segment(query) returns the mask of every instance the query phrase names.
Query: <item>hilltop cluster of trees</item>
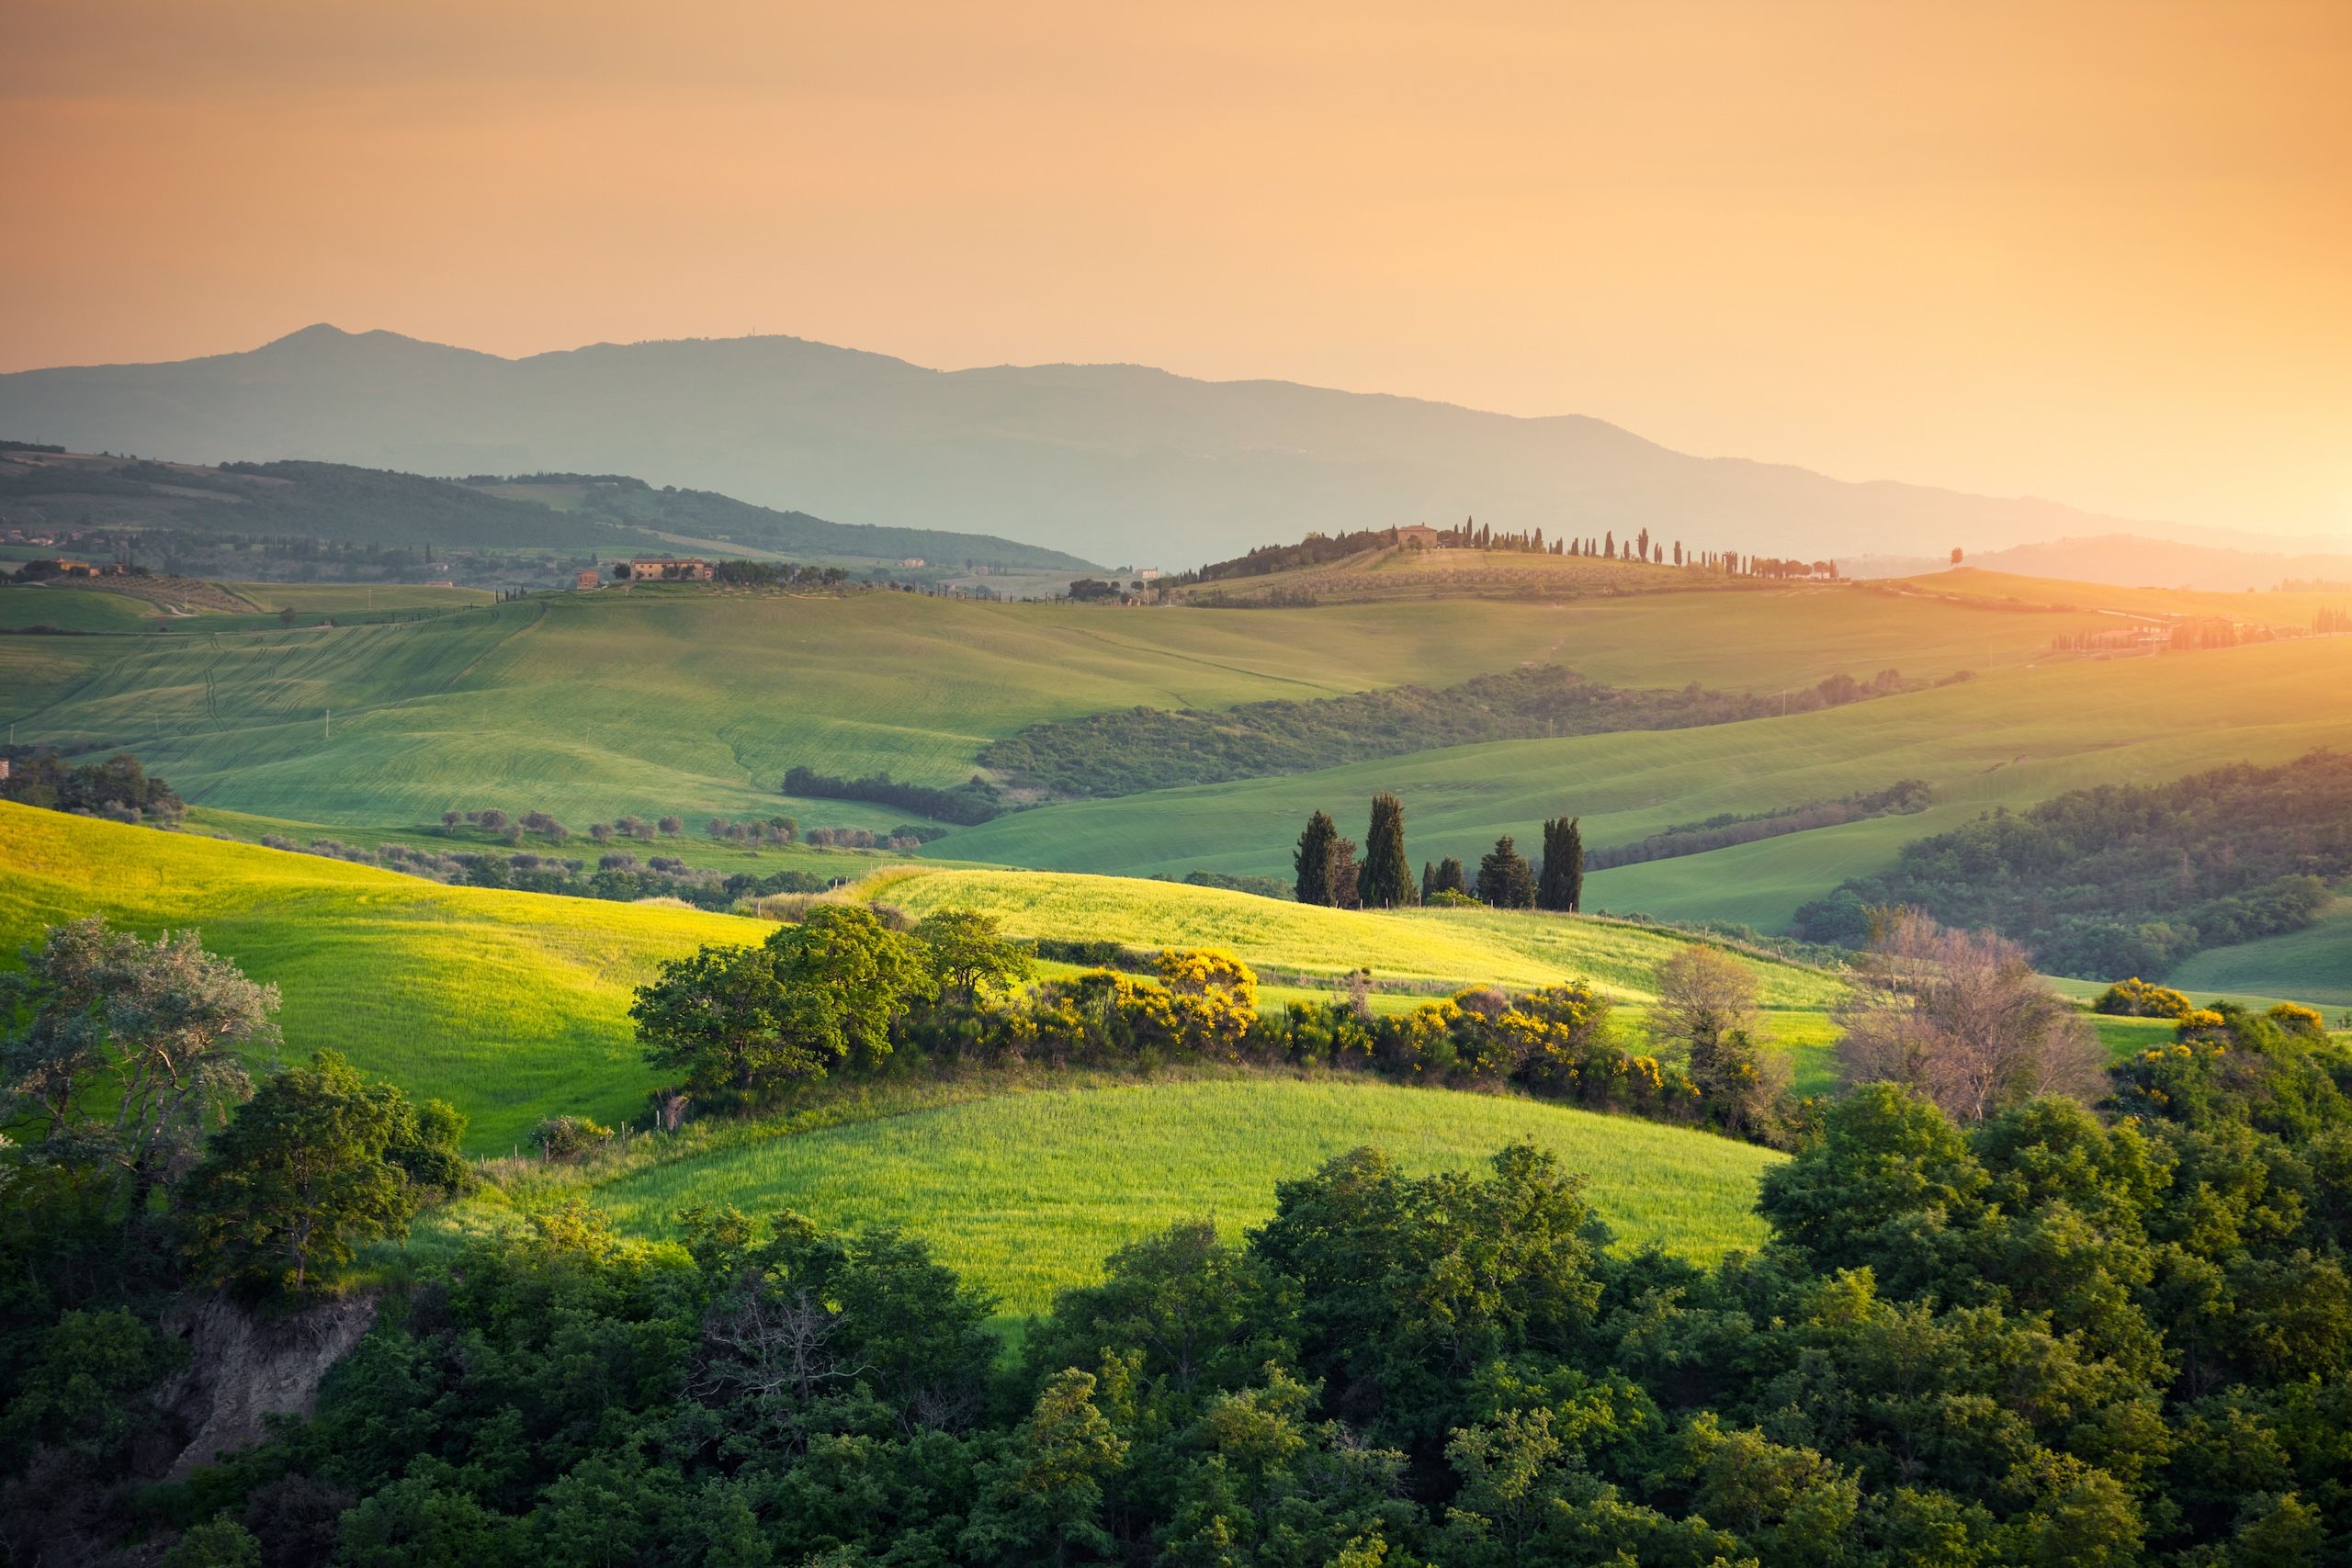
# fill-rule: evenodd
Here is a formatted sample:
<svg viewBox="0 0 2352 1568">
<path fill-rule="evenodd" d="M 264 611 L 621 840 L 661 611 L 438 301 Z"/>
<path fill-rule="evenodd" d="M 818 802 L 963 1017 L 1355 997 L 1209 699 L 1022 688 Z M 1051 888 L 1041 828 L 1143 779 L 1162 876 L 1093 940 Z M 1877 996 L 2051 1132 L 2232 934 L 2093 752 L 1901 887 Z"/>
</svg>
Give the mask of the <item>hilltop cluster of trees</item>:
<svg viewBox="0 0 2352 1568">
<path fill-rule="evenodd" d="M 961 825 L 974 825 L 989 820 L 1009 808 L 994 786 L 978 774 L 966 784 L 944 789 L 894 782 L 886 772 L 852 779 L 824 774 L 801 765 L 788 770 L 780 785 L 781 793 L 797 797 L 860 800 L 888 805 L 938 820 Z"/>
<path fill-rule="evenodd" d="M 1467 518 L 1463 525 L 1438 528 L 1438 547 L 1616 560 L 1698 569 L 1724 574 L 1770 577 L 1838 577 L 1835 561 L 1783 559 L 1741 553 L 1687 550 L 1680 540 L 1654 539 L 1645 526 L 1620 540 L 1611 529 L 1598 536 L 1555 536 L 1547 544 L 1544 529 L 1499 532 Z M 1356 530 L 1333 536 L 1312 532 L 1297 544 L 1260 547 L 1237 558 L 1205 565 L 1166 581 L 1179 586 L 1266 575 L 1330 563 L 1400 542 L 1397 529 Z"/>
<path fill-rule="evenodd" d="M 578 1201 L 475 1238 L 390 1298 L 309 1416 L 179 1482 L 150 1479 L 173 1441 L 161 1393 L 182 1352 L 157 1325 L 183 1289 L 315 1293 L 365 1235 L 400 1234 L 414 1206 L 463 1179 L 450 1122 L 323 1058 L 270 1080 L 180 1175 L 132 1203 L 128 1170 L 62 1149 L 5 1168 L 0 1254 L 0 1543 L 12 1562 L 513 1565 L 1230 1564 L 1237 1568 L 1513 1568 L 1521 1563 L 2010 1568 L 2326 1564 L 2351 1541 L 2352 1055 L 2233 1010 L 2115 1067 L 2102 1086 L 2111 1122 L 2063 1097 L 2014 1098 L 1967 1124 L 1892 1083 L 1859 1087 L 1761 1186 L 1767 1244 L 1713 1265 L 1613 1247 L 1577 1176 L 1532 1146 L 1504 1148 L 1479 1172 L 1414 1176 L 1367 1148 L 1277 1187 L 1272 1218 L 1232 1243 L 1207 1219 L 1175 1225 L 1113 1254 L 1100 1283 L 1063 1292 L 1007 1358 L 986 1325 L 994 1304 L 898 1232 L 825 1233 L 799 1215 L 689 1209 L 677 1245 L 631 1242 Z M 13 1002 L 12 1053 L 121 976 L 89 989 L 69 956 Z M 900 980 L 873 931 L 836 926 L 772 957 L 797 976 L 853 963 Z M 870 1049 L 870 1020 L 807 1014 L 797 1039 Z M 1171 962 L 1170 996 L 1239 985 L 1196 954 Z M 133 1032 L 104 1037 L 130 1084 L 146 1044 Z M 1707 1021 L 1703 985 L 1679 1000 Z M 942 959 L 923 983 L 961 984 Z"/>
<path fill-rule="evenodd" d="M 1809 940 L 1860 945 L 1870 933 L 1872 908 L 1900 905 L 1924 910 L 1949 924 L 1990 927 L 2024 944 L 2045 970 L 2072 975 L 2161 976 L 2193 951 L 2302 929 L 2329 903 L 2328 884 L 2352 873 L 2352 754 L 2317 751 L 2277 767 L 2231 766 L 2149 787 L 2107 786 L 2066 793 L 2018 813 L 1998 810 L 1966 826 L 1906 844 L 1889 871 L 1849 882 L 1797 911 L 1796 930 Z"/>
<path fill-rule="evenodd" d="M 1587 857 L 1588 867 L 1596 870 L 1707 852 L 1719 849 L 1886 815 L 1917 813 L 1932 802 L 1932 789 L 1924 780 L 1905 779 L 1882 791 L 1860 792 L 1832 801 L 1819 801 L 1754 814 L 1721 814 L 1696 823 L 1675 825 L 1628 844 L 1593 850 Z"/>
<path fill-rule="evenodd" d="M 1293 897 L 1300 903 L 1351 908 L 1390 908 L 1451 902 L 1483 902 L 1498 908 L 1578 911 L 1586 861 L 1577 818 L 1551 818 L 1544 824 L 1544 860 L 1539 869 L 1518 853 L 1512 837 L 1504 836 L 1482 861 L 1474 882 L 1455 857 L 1423 864 L 1417 885 L 1405 845 L 1403 804 L 1395 795 L 1374 795 L 1361 862 L 1357 841 L 1342 837 L 1328 812 L 1312 813 L 1295 848 Z"/>
<path fill-rule="evenodd" d="M 38 807 L 127 822 L 175 822 L 185 816 L 187 805 L 161 778 L 150 776 L 134 755 L 121 752 L 97 762 L 72 766 L 50 750 L 7 751 L 7 776 L 0 781 L 0 798 Z"/>
<path fill-rule="evenodd" d="M 1160 710 L 1144 706 L 1032 725 L 981 750 L 978 762 L 1019 787 L 1070 796 L 1113 796 L 1168 787 L 1295 773 L 1420 750 L 1498 740 L 1693 727 L 1805 712 L 1914 689 L 1895 670 L 1883 671 L 1865 682 L 1841 674 L 1796 691 L 1727 694 L 1691 684 L 1677 690 L 1618 688 L 1589 682 L 1555 664 L 1479 676 L 1446 689 L 1409 685 L 1322 698 L 1255 702 L 1227 710 Z"/>
</svg>

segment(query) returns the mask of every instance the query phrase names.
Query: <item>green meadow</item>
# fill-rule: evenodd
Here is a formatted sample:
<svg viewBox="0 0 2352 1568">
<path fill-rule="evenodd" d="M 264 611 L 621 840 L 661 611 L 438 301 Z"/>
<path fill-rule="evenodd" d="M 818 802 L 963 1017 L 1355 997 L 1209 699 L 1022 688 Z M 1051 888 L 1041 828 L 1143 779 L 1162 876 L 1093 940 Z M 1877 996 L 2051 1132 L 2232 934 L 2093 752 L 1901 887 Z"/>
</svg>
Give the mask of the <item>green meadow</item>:
<svg viewBox="0 0 2352 1568">
<path fill-rule="evenodd" d="M 91 913 L 145 934 L 191 927 L 254 978 L 279 986 L 288 1051 L 332 1047 L 417 1094 L 449 1100 L 472 1119 L 469 1146 L 480 1154 L 509 1151 L 544 1117 L 571 1111 L 616 1124 L 638 1118 L 658 1075 L 640 1059 L 626 1014 L 633 990 L 659 963 L 706 943 L 756 943 L 773 928 L 763 921 L 686 908 L 451 886 L 345 862 L 178 832 L 129 827 L 0 803 L 0 948 L 11 952 L 45 925 Z M 949 906 L 999 912 L 1015 935 L 1120 939 L 1144 946 L 1219 945 L 1283 972 L 1335 976 L 1366 964 L 1381 978 L 1524 987 L 1589 977 L 1628 1003 L 1631 1026 L 1675 937 L 1615 922 L 1472 911 L 1377 914 L 1314 908 L 1243 895 L 1148 881 L 928 869 L 869 877 L 856 891 L 917 915 Z M 1815 971 L 1758 961 L 1773 1036 L 1797 1052 L 1801 1085 L 1826 1082 L 1826 1017 L 1838 983 Z M 1297 985 L 1269 988 L 1268 1006 L 1319 994 Z"/>
<path fill-rule="evenodd" d="M 68 633 L 139 633 L 146 630 L 158 613 L 152 604 L 130 596 L 99 591 L 40 584 L 0 587 L 0 631 L 22 631 L 38 626 L 51 626 Z"/>
<path fill-rule="evenodd" d="M 1464 908 L 1368 911 L 1312 906 L 1221 889 L 1136 879 L 994 870 L 880 871 L 851 891 L 918 917 L 940 908 L 973 908 L 998 915 L 1016 936 L 1108 940 L 1136 946 L 1207 946 L 1227 949 L 1252 964 L 1338 976 L 1361 966 L 1382 977 L 1532 987 L 1571 977 L 1589 978 L 1625 1001 L 1645 1002 L 1654 998 L 1656 968 L 1689 940 L 1655 929 L 1586 917 Z M 1798 965 L 1751 958 L 1770 1008 L 1818 1009 L 1833 1004 L 1841 988 L 1832 976 Z"/>
<path fill-rule="evenodd" d="M 481 1153 L 507 1151 L 547 1115 L 578 1111 L 610 1122 L 637 1115 L 656 1077 L 639 1056 L 626 1016 L 632 990 L 660 962 L 705 942 L 760 941 L 767 928 L 758 921 L 688 909 L 442 886 L 420 879 L 332 860 L 82 818 L 0 803 L 0 948 L 9 954 L 45 925 L 93 913 L 150 937 L 165 929 L 199 929 L 206 944 L 282 992 L 281 1025 L 291 1055 L 328 1046 L 419 1095 L 447 1099 L 470 1117 L 469 1147 Z"/>
<path fill-rule="evenodd" d="M 1136 875 L 1204 869 L 1243 874 L 1287 874 L 1289 849 L 1309 811 L 1330 809 L 1345 832 L 1358 832 L 1370 795 L 1384 789 L 1403 797 L 1412 858 L 1478 857 L 1504 832 L 1530 850 L 1546 816 L 1578 814 L 1588 844 L 1611 845 L 1724 812 L 1758 812 L 1921 777 L 1936 789 L 1930 808 L 1591 874 L 1588 907 L 1781 928 L 1800 903 L 1891 857 L 1903 842 L 2003 806 L 2017 808 L 2066 790 L 2109 783 L 2153 783 L 2233 761 L 2278 761 L 2352 739 L 2352 638 L 2331 637 L 2165 657 L 2004 669 L 1969 682 L 1785 717 L 1685 729 L 1501 742 L 1427 751 L 1309 773 L 1060 805 L 957 832 L 933 848 L 967 860 Z"/>
<path fill-rule="evenodd" d="M 2352 897 L 2340 897 L 2318 922 L 2304 931 L 2199 953 L 2183 964 L 2166 983 L 2201 998 L 2209 994 L 2247 993 L 2290 998 L 2328 1011 L 2333 1023 L 2339 1010 L 2352 1013 Z"/>
<path fill-rule="evenodd" d="M 885 593 L 806 597 L 667 587 L 548 595 L 385 623 L 47 640 L 55 670 L 0 693 L 0 717 L 17 722 L 20 740 L 132 748 L 194 801 L 294 820 L 388 826 L 434 820 L 451 805 L 548 809 L 566 818 L 794 808 L 772 792 L 787 766 L 945 784 L 968 777 L 979 747 L 1028 723 L 1136 705 L 1216 708 L 1261 698 L 1307 697 L 1409 682 L 1438 685 L 1548 659 L 1614 683 L 1759 688 L 1899 665 L 1922 676 L 2029 660 L 2067 615 L 2030 616 L 1828 590 L 1671 594 L 1547 603 L 1438 600 L 1293 611 L 1125 610 L 1061 604 L 972 603 Z M 800 802 L 802 819 L 880 828 L 904 816 L 879 807 Z M 286 601 L 329 591 L 254 587 Z"/>
<path fill-rule="evenodd" d="M 1063 1089 L 975 1080 L 950 1089 L 962 1101 L 793 1134 L 737 1124 L 681 1143 L 682 1157 L 644 1164 L 593 1194 L 631 1229 L 668 1235 L 680 1207 L 722 1201 L 754 1211 L 790 1205 L 832 1224 L 896 1224 L 925 1236 L 1017 1311 L 1044 1307 L 1054 1289 L 1088 1279 L 1115 1246 L 1175 1220 L 1208 1214 L 1233 1231 L 1270 1213 L 1272 1183 L 1358 1144 L 1380 1144 L 1414 1169 L 1468 1167 L 1513 1139 L 1532 1139 L 1592 1176 L 1595 1200 L 1629 1245 L 1654 1241 L 1702 1257 L 1760 1239 L 1749 1212 L 1755 1178 L 1777 1156 L 1708 1134 L 1513 1099 L 1338 1079 L 1251 1076 Z M 254 977 L 278 987 L 288 1056 L 330 1046 L 418 1095 L 447 1099 L 469 1114 L 473 1153 L 507 1154 L 543 1116 L 573 1111 L 617 1124 L 638 1120 L 656 1074 L 639 1059 L 626 1016 L 630 991 L 658 962 L 705 942 L 754 942 L 771 928 L 759 921 L 676 908 L 449 887 L 334 860 L 0 804 L 0 941 L 12 949 L 48 924 L 92 912 L 145 935 L 190 927 Z M 1063 886 L 1016 923 L 1051 935 L 1127 933 L 1147 943 L 1204 941 L 1230 898 L 1280 917 L 1263 930 L 1230 931 L 1253 955 L 1301 968 L 1345 968 L 1351 942 L 1397 960 L 1426 947 L 1464 979 L 1524 984 L 1589 972 L 1633 998 L 1673 940 L 1606 922 L 1478 915 L 1402 918 L 1313 909 L 1213 890 L 1108 879 L 930 871 L 881 886 L 915 910 L 952 903 L 1015 912 L 1022 882 Z M 1830 983 L 1806 970 L 1764 964 L 1768 994 L 1801 1031 Z M 1311 992 L 1269 987 L 1268 1006 Z"/>
<path fill-rule="evenodd" d="M 1209 1218 L 1230 1238 L 1272 1215 L 1274 1185 L 1358 1145 L 1380 1145 L 1408 1169 L 1469 1168 L 1513 1140 L 1550 1148 L 1569 1169 L 1589 1173 L 1592 1201 L 1623 1244 L 1653 1243 L 1702 1260 L 1764 1239 L 1751 1209 L 1757 1179 L 1781 1156 L 1706 1134 L 1513 1099 L 1367 1082 L 1252 1077 L 1029 1091 L 743 1144 L 650 1167 L 593 1190 L 591 1200 L 639 1232 L 673 1235 L 676 1212 L 692 1204 L 731 1204 L 755 1215 L 791 1207 L 830 1226 L 895 1225 L 931 1240 L 947 1264 L 1000 1296 L 1010 1312 L 1044 1311 L 1054 1291 L 1099 1279 L 1101 1259 L 1114 1248 L 1178 1221 Z"/>
</svg>

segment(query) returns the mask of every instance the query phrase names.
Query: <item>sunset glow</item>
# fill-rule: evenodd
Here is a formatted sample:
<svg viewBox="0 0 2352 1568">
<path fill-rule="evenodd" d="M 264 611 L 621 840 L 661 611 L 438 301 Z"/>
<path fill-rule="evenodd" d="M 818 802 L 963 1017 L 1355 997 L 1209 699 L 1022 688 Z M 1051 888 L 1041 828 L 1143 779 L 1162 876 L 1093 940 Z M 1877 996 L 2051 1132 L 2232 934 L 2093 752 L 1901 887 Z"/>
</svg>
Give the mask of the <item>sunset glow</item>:
<svg viewBox="0 0 2352 1568">
<path fill-rule="evenodd" d="M 1534 4 L 1175 6 L 529 3 L 324 6 L 290 0 L 30 0 L 11 8 L 0 130 L 11 169 L 0 369 L 228 352 L 322 319 L 513 355 L 606 340 L 782 332 L 950 366 L 1061 359 L 1140 361 L 1208 378 L 1277 377 L 1528 413 L 1589 412 L 1675 446 L 2261 532 L 2352 534 L 2352 8 L 2341 4 Z"/>
</svg>

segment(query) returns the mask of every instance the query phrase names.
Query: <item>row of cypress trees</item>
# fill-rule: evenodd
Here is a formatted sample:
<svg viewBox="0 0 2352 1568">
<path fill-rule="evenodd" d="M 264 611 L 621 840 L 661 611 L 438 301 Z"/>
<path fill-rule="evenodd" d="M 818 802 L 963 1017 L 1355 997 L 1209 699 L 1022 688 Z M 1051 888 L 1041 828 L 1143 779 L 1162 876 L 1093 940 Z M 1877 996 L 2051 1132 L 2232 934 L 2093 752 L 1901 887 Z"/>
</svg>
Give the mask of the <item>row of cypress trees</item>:
<svg viewBox="0 0 2352 1568">
<path fill-rule="evenodd" d="M 1417 888 L 1405 845 L 1403 804 L 1396 796 L 1385 793 L 1374 796 L 1361 862 L 1358 843 L 1340 835 L 1333 818 L 1319 809 L 1311 814 L 1294 853 L 1295 897 L 1300 903 L 1346 908 L 1391 908 L 1429 902 L 1445 892 L 1474 897 L 1495 907 L 1573 912 L 1580 909 L 1584 875 L 1584 853 L 1578 818 L 1554 818 L 1544 822 L 1542 863 L 1536 868 L 1517 852 L 1513 838 L 1505 834 L 1480 862 L 1476 886 L 1470 886 L 1462 861 L 1450 856 L 1435 865 L 1424 862 Z"/>
</svg>

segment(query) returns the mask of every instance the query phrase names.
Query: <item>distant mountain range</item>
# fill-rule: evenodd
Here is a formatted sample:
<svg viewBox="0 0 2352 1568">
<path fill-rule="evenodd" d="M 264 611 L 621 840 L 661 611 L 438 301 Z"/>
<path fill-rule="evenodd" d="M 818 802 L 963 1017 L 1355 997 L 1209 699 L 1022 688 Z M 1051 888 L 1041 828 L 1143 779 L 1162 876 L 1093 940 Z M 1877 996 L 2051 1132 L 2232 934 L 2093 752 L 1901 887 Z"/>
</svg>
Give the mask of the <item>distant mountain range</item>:
<svg viewBox="0 0 2352 1568">
<path fill-rule="evenodd" d="M 889 357 L 780 336 L 605 344 L 513 360 L 379 332 L 351 333 L 319 324 L 251 351 L 172 363 L 47 369 L 0 376 L 0 434 L 82 448 L 221 458 L 299 457 L 445 475 L 561 470 L 616 473 L 872 524 L 1005 536 L 1102 561 L 1182 568 L 1305 534 L 1475 517 L 1497 529 L 1598 536 L 1640 531 L 1702 548 L 1818 558 L 1874 554 L 1941 558 L 1955 545 L 1974 554 L 2045 540 L 2124 535 L 2259 551 L 2291 548 L 2279 539 L 2103 516 L 2038 500 L 1991 498 L 1888 481 L 1849 483 L 1791 466 L 1682 455 L 1591 417 L 1518 418 L 1409 398 L 1343 392 L 1277 381 L 1206 382 L 1136 366 L 1035 366 L 937 371 Z"/>
<path fill-rule="evenodd" d="M 931 530 L 839 524 L 796 511 L 776 511 L 709 491 L 656 487 L 623 475 L 547 473 L 448 479 L 312 459 L 211 465 L 82 452 L 51 452 L 0 441 L 0 520 L 12 526 L 138 525 L 220 534 L 296 536 L 407 549 L 545 550 L 649 553 L 684 547 L 775 553 L 797 560 L 882 563 L 917 558 L 944 570 L 965 566 L 1077 573 L 1102 570 L 1083 558 L 994 536 Z"/>
</svg>

